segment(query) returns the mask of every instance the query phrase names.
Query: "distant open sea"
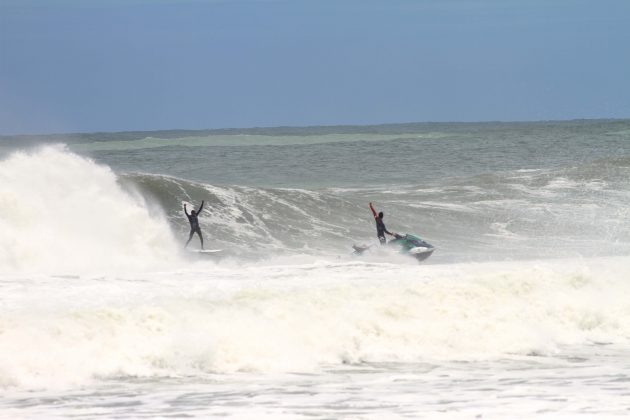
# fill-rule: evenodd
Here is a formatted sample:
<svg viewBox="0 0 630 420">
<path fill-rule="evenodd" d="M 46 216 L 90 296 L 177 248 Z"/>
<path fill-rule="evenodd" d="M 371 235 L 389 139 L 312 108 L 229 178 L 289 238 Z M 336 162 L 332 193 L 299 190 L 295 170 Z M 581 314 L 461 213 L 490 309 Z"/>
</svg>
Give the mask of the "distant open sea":
<svg viewBox="0 0 630 420">
<path fill-rule="evenodd" d="M 599 418 L 630 417 L 630 120 L 583 120 L 560 122 L 398 124 L 394 125 L 107 133 L 0 137 L 0 419 L 229 417 L 250 419 Z M 352 256 L 352 244 L 373 244 L 378 240 L 368 202 L 384 213 L 388 230 L 418 235 L 437 249 L 424 263 L 377 244 L 364 256 Z M 185 251 L 189 228 L 181 206 L 196 207 L 205 199 L 200 221 L 206 247 L 224 250 L 215 257 L 199 254 L 197 236 Z"/>
</svg>

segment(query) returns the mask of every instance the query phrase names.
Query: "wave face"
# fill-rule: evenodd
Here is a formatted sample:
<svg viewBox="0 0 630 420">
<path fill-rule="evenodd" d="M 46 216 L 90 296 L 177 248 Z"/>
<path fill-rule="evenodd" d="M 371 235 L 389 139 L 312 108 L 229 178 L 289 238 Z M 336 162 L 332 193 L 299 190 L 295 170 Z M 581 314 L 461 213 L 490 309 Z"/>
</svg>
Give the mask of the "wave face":
<svg viewBox="0 0 630 420">
<path fill-rule="evenodd" d="M 117 177 L 110 168 L 68 152 L 61 147 L 47 147 L 28 153 L 18 152 L 0 162 L 0 264 L 3 272 L 13 270 L 37 272 L 79 272 L 98 270 L 144 268 L 162 265 L 176 256 L 174 240 L 169 226 L 158 210 L 151 212 L 148 204 L 141 195 L 126 191 L 118 184 Z"/>
<path fill-rule="evenodd" d="M 392 231 L 418 234 L 439 248 L 432 261 L 460 261 L 580 256 L 617 255 L 630 252 L 630 229 L 626 221 L 630 202 L 630 160 L 623 158 L 609 158 L 569 167 L 507 171 L 407 185 L 314 189 L 216 185 L 160 175 L 127 174 L 121 180 L 159 203 L 167 215 L 178 237 L 186 238 L 188 230 L 181 208 L 182 201 L 197 206 L 202 198 L 206 200 L 206 210 L 201 218 L 202 228 L 213 247 L 227 248 L 242 256 L 260 256 L 299 252 L 332 255 L 347 252 L 353 242 L 370 242 L 375 239 L 373 220 L 366 204 L 374 199 L 378 208 L 385 211 L 387 227 Z"/>
<path fill-rule="evenodd" d="M 353 243 L 371 243 L 375 241 L 374 222 L 366 205 L 371 200 L 385 213 L 386 226 L 392 231 L 419 235 L 439 249 L 429 262 L 452 262 L 559 257 L 620 255 L 630 252 L 630 229 L 626 223 L 630 198 L 630 159 L 623 156 L 594 159 L 569 166 L 563 165 L 547 168 L 506 170 L 428 180 L 422 183 L 391 183 L 371 186 L 285 187 L 220 184 L 166 175 L 131 172 L 116 173 L 109 167 L 59 147 L 44 147 L 14 154 L 0 162 L 1 190 L 0 224 L 6 234 L 2 236 L 0 263 L 3 269 L 69 271 L 110 268 L 149 267 L 181 262 L 180 250 L 188 235 L 189 228 L 182 210 L 182 202 L 194 207 L 205 199 L 206 206 L 200 220 L 208 248 L 225 248 L 233 257 L 260 259 L 280 255 L 303 254 L 325 256 L 347 255 Z M 192 247 L 199 246 L 195 237 Z M 355 139 L 350 144 L 361 143 Z"/>
<path fill-rule="evenodd" d="M 156 201 L 164 208 L 174 229 L 181 238 L 186 238 L 189 230 L 187 220 L 183 214 L 182 203 L 187 202 L 190 208 L 200 205 L 201 198 L 206 200 L 205 209 L 200 219 L 200 223 L 212 247 L 228 248 L 239 256 L 270 256 L 279 253 L 290 253 L 301 252 L 321 254 L 343 251 L 351 245 L 351 238 L 360 237 L 365 230 L 372 230 L 355 215 L 366 212 L 364 206 L 330 192 L 301 189 L 285 189 L 238 186 L 222 186 L 184 180 L 166 176 L 133 174 L 123 177 L 125 185 L 129 185 Z"/>
</svg>

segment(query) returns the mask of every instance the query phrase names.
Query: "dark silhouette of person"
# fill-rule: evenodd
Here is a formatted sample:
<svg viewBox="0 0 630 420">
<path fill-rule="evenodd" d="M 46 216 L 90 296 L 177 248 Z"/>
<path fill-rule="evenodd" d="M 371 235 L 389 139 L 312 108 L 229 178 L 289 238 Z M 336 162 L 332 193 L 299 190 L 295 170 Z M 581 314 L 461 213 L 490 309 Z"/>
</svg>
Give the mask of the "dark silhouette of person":
<svg viewBox="0 0 630 420">
<path fill-rule="evenodd" d="M 398 237 L 397 233 L 392 233 L 388 231 L 383 221 L 384 214 L 381 212 L 377 213 L 374 208 L 370 201 L 369 207 L 372 212 L 375 219 L 377 231 L 377 236 L 382 246 L 387 243 L 385 236 L 385 234 L 392 235 L 390 236 Z"/>
<path fill-rule="evenodd" d="M 190 233 L 188 241 L 187 241 L 185 246 L 186 248 L 196 232 L 198 234 L 201 244 L 201 249 L 204 250 L 203 241 L 203 237 L 200 228 L 198 219 L 198 215 L 203 211 L 204 201 L 202 201 L 201 205 L 197 211 L 193 209 L 190 214 L 187 212 L 186 203 L 183 207 L 186 215 L 190 224 Z"/>
</svg>

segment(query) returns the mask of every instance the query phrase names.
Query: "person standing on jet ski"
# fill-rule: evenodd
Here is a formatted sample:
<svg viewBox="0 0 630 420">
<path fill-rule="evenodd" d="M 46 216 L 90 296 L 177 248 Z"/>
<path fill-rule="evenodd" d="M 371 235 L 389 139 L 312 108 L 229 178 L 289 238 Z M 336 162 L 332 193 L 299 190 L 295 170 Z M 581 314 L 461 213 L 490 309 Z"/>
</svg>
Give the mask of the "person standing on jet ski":
<svg viewBox="0 0 630 420">
<path fill-rule="evenodd" d="M 193 209 L 190 214 L 187 211 L 186 204 L 184 204 L 184 211 L 187 217 L 190 224 L 190 229 L 191 227 L 189 238 L 185 246 L 186 248 L 189 243 L 196 232 L 200 238 L 201 244 L 201 249 L 204 250 L 203 241 L 203 237 L 200 228 L 198 220 L 198 216 L 201 212 L 204 205 L 203 199 L 201 205 L 197 211 L 197 212 Z"/>
<path fill-rule="evenodd" d="M 400 236 L 398 234 L 389 232 L 386 228 L 383 221 L 384 215 L 382 211 L 377 214 L 371 202 L 369 204 L 370 209 L 372 212 L 376 222 L 377 236 L 381 244 L 381 245 L 385 245 L 387 242 L 385 237 L 385 233 L 392 236 L 396 237 Z"/>
</svg>

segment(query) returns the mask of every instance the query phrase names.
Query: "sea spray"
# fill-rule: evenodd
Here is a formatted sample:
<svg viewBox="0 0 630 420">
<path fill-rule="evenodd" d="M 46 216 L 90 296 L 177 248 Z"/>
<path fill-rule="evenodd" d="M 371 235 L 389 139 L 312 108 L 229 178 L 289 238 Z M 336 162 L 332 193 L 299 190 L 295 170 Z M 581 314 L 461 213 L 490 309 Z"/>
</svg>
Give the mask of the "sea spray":
<svg viewBox="0 0 630 420">
<path fill-rule="evenodd" d="M 121 188 L 113 171 L 107 166 L 99 165 L 88 159 L 69 152 L 63 146 L 49 146 L 29 152 L 17 152 L 0 162 L 0 271 L 5 272 L 14 270 L 38 272 L 73 273 L 100 270 L 138 269 L 155 268 L 177 258 L 176 245 L 166 220 L 149 211 L 145 200 L 138 195 L 128 193 Z"/>
</svg>

